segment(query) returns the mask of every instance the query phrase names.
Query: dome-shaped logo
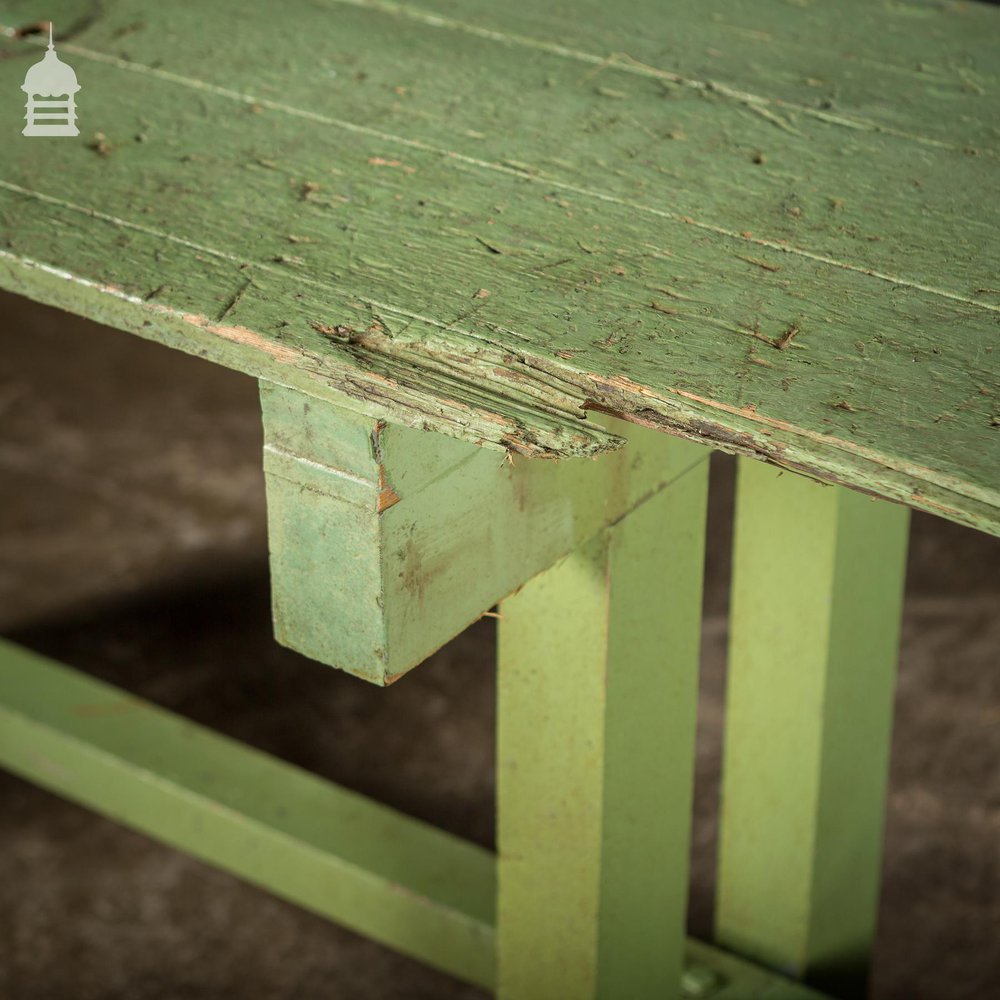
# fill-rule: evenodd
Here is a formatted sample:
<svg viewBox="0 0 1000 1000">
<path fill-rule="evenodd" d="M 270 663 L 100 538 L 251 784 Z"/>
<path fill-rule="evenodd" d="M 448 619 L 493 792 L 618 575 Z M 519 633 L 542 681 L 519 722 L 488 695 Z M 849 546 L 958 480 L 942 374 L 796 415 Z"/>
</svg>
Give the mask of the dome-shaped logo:
<svg viewBox="0 0 1000 1000">
<path fill-rule="evenodd" d="M 76 125 L 75 94 L 81 89 L 73 69 L 57 57 L 52 40 L 52 25 L 50 21 L 48 47 L 43 59 L 29 68 L 21 89 L 28 95 L 26 107 L 26 125 L 21 134 L 28 136 L 75 136 L 80 134 Z"/>
</svg>

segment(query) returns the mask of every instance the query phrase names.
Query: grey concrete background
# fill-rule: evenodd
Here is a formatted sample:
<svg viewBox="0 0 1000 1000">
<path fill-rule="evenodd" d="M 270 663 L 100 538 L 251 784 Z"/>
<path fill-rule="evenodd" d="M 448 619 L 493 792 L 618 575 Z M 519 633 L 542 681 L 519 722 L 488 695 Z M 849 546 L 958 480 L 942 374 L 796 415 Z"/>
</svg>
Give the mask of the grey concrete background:
<svg viewBox="0 0 1000 1000">
<path fill-rule="evenodd" d="M 484 619 L 392 689 L 381 691 L 282 650 L 270 638 L 258 405 L 253 380 L 9 296 L 0 296 L 0 631 L 34 648 L 484 845 L 493 843 L 493 627 Z M 173 1000 L 226 997 L 268 1000 L 475 998 L 482 994 L 0 772 L 0 1000 Z M 1000 996 L 1000 542 L 922 515 L 913 524 L 888 815 L 885 875 L 873 988 L 877 1000 L 954 1000 Z M 714 468 L 692 867 L 691 928 L 709 934 L 722 704 L 732 465 L 721 457 Z"/>
</svg>

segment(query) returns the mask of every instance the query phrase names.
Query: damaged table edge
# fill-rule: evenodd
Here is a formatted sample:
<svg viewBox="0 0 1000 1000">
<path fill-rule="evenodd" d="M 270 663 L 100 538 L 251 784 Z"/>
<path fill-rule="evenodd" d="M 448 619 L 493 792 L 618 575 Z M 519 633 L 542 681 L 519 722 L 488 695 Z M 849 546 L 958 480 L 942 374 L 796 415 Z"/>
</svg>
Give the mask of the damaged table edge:
<svg viewBox="0 0 1000 1000">
<path fill-rule="evenodd" d="M 549 459 L 591 457 L 622 446 L 622 440 L 586 419 L 588 411 L 597 411 L 695 441 L 726 453 L 753 458 L 830 484 L 839 485 L 921 510 L 994 535 L 1000 535 L 1000 498 L 995 490 L 978 487 L 862 447 L 757 414 L 752 407 L 729 407 L 679 390 L 669 398 L 657 395 L 624 377 L 584 376 L 541 359 L 506 357 L 515 379 L 498 377 L 473 390 L 471 380 L 455 378 L 449 396 L 427 394 L 420 372 L 431 371 L 432 352 L 382 355 L 385 346 L 379 337 L 361 344 L 331 344 L 323 356 L 323 371 L 315 369 L 315 360 L 244 327 L 232 327 L 143 298 L 50 265 L 0 249 L 0 285 L 10 291 L 228 367 L 380 419 L 453 437 L 487 448 Z M 385 360 L 390 361 L 395 378 L 370 369 Z M 561 393 L 552 393 L 550 379 L 561 378 Z M 515 385 L 528 385 L 523 395 L 512 395 Z"/>
</svg>

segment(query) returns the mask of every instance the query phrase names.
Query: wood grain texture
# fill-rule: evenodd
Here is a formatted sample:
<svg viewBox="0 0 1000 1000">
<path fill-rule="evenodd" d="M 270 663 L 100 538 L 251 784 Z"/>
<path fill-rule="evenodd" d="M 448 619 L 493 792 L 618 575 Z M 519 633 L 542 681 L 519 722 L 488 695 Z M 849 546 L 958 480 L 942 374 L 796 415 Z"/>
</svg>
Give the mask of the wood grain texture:
<svg viewBox="0 0 1000 1000">
<path fill-rule="evenodd" d="M 620 443 L 585 416 L 595 408 L 1000 533 L 1000 275 L 997 190 L 1000 159 L 1000 12 L 984 5 L 923 3 L 659 2 L 535 4 L 456 0 L 334 0 L 283 4 L 280 23 L 226 0 L 210 7 L 113 0 L 98 9 L 66 0 L 52 4 L 58 48 L 80 77 L 80 141 L 23 140 L 15 102 L 0 110 L 0 187 L 0 284 L 381 418 L 531 455 L 591 455 Z M 32 36 L 2 41 L 0 88 L 12 94 L 40 49 Z M 34 7 L 15 1 L 0 8 L 6 26 L 34 19 Z"/>
</svg>

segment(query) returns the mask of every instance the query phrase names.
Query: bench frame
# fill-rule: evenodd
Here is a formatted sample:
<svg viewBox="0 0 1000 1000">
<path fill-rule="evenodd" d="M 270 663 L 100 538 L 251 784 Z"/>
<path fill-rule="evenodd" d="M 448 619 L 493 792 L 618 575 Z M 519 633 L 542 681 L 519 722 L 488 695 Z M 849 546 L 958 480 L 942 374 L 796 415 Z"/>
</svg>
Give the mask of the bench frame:
<svg viewBox="0 0 1000 1000">
<path fill-rule="evenodd" d="M 452 454 L 456 441 L 408 430 L 441 466 L 434 478 L 471 511 L 495 497 L 485 523 L 517 557 L 469 584 L 481 604 L 501 595 L 498 664 L 498 855 L 451 836 L 10 643 L 0 646 L 0 763 L 21 776 L 409 955 L 512 1000 L 612 997 L 692 996 L 805 998 L 820 995 L 786 976 L 841 990 L 864 982 L 874 930 L 908 511 L 903 508 L 741 459 L 717 918 L 718 947 L 684 939 L 709 449 L 641 428 L 626 428 L 630 440 L 621 454 L 556 463 L 523 459 L 472 475 L 474 456 Z M 376 626 L 412 609 L 413 588 L 393 588 L 393 532 L 414 524 L 384 519 L 387 508 L 418 514 L 427 507 L 426 484 L 406 447 L 389 459 L 378 440 L 394 440 L 384 424 L 334 409 L 303 418 L 305 398 L 265 385 L 266 459 L 276 615 L 281 640 L 327 659 L 357 657 L 356 628 L 337 631 L 337 602 L 314 552 L 367 562 L 381 588 L 370 609 Z M 373 443 L 368 471 L 360 475 L 320 462 L 349 427 Z M 287 602 L 304 589 L 307 609 L 326 606 L 335 627 L 318 637 L 315 614 L 287 614 Z M 448 597 L 448 584 L 426 579 L 418 594 L 421 608 Z M 379 684 L 396 679 L 385 656 L 373 673 L 361 657 L 358 672 Z M 453 619 L 419 640 L 432 649 L 462 627 Z M 553 544 L 522 546 L 540 517 Z M 446 544 L 437 529 L 418 540 L 424 556 Z M 547 508 L 578 495 L 567 525 Z M 474 571 L 468 548 L 451 552 L 463 577 Z M 313 448 L 298 454 L 281 429 Z M 345 506 L 336 490 L 354 491 Z"/>
</svg>

